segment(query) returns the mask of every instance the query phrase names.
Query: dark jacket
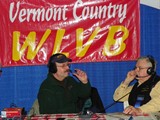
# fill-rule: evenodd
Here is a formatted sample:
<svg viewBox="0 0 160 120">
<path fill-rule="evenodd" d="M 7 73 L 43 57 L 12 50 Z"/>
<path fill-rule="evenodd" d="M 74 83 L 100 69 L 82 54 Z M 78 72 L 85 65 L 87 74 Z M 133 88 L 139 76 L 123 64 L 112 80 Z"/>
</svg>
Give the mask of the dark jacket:
<svg viewBox="0 0 160 120">
<path fill-rule="evenodd" d="M 40 113 L 43 114 L 48 114 L 65 113 L 78 113 L 77 104 L 78 97 L 87 97 L 90 95 L 91 87 L 89 82 L 86 84 L 80 83 L 82 82 L 77 82 L 74 78 L 69 76 L 62 81 L 58 81 L 51 73 L 49 73 L 47 79 L 43 81 L 43 82 L 40 87 L 38 95 L 38 100 L 40 108 Z"/>
</svg>

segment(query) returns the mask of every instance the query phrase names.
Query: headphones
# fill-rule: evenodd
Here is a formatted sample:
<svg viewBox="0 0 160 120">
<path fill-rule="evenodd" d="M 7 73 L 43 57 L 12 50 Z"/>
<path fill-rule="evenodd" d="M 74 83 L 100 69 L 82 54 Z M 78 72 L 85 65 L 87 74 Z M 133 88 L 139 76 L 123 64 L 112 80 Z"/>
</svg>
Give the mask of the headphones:
<svg viewBox="0 0 160 120">
<path fill-rule="evenodd" d="M 152 65 L 152 67 L 149 67 L 147 70 L 147 74 L 150 75 L 154 74 L 155 72 L 156 66 L 156 62 L 154 58 L 152 57 L 154 56 L 149 55 L 147 56 L 146 57 Z"/>
<path fill-rule="evenodd" d="M 55 54 L 51 56 L 49 60 L 48 65 L 47 65 L 49 69 L 49 72 L 54 73 L 58 72 L 57 71 L 57 69 L 55 61 L 56 57 L 60 55 L 61 54 Z"/>
<path fill-rule="evenodd" d="M 49 72 L 54 73 L 58 72 L 57 71 L 57 67 L 55 62 L 62 63 L 66 62 L 70 62 L 73 60 L 71 59 L 66 57 L 64 54 L 60 53 L 55 53 L 57 54 L 52 55 L 49 60 L 48 65 L 47 65 L 49 69 Z"/>
</svg>

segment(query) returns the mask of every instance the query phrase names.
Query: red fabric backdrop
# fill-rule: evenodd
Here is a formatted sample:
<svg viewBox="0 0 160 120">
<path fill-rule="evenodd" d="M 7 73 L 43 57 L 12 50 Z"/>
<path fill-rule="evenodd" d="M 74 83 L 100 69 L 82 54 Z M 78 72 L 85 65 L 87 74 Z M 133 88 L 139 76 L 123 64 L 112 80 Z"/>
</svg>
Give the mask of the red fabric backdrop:
<svg viewBox="0 0 160 120">
<path fill-rule="evenodd" d="M 140 19 L 139 0 L 134 1 L 122 0 L 124 1 L 116 0 L 75 0 L 63 1 L 55 0 L 57 1 L 49 0 L 19 0 L 21 1 L 13 0 L 8 0 L 6 1 L 0 1 L 0 15 L 1 13 L 0 22 L 0 61 L 4 67 L 7 66 L 34 65 L 46 64 L 50 56 L 55 53 L 60 52 L 65 54 L 73 60 L 73 62 L 92 62 L 115 61 L 134 60 L 138 58 L 140 53 L 139 49 L 140 45 Z"/>
</svg>

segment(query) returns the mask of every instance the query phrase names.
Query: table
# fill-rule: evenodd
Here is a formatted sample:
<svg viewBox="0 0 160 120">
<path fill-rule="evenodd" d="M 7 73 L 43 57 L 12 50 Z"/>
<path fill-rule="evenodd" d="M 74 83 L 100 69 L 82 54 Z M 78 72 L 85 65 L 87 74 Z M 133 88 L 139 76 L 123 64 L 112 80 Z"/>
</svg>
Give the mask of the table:
<svg viewBox="0 0 160 120">
<path fill-rule="evenodd" d="M 126 115 L 122 113 L 118 113 L 118 112 L 116 113 L 110 113 L 104 114 L 100 113 L 96 113 L 90 116 L 88 114 L 87 116 L 85 115 L 69 114 L 52 114 L 48 115 L 44 114 L 45 115 L 31 116 L 33 117 L 29 116 L 27 116 L 23 119 L 25 120 L 28 120 L 28 118 L 31 120 L 47 120 L 45 119 L 50 120 L 129 120 L 130 116 L 131 117 L 130 115 Z M 132 116 L 133 118 L 133 120 L 160 120 L 160 113 L 153 113 L 155 114 L 150 114 L 143 116 Z"/>
<path fill-rule="evenodd" d="M 106 120 L 106 114 L 100 114 L 96 113 L 92 115 L 85 115 L 71 114 L 49 114 L 47 115 L 48 114 L 41 115 L 31 116 L 27 116 L 23 119 L 26 120 L 30 120 L 28 119 L 33 120 Z"/>
<path fill-rule="evenodd" d="M 107 120 L 160 120 L 160 113 L 157 113 L 147 114 L 143 116 L 136 116 L 126 115 L 123 113 L 109 113 L 111 114 L 106 114 L 106 116 Z M 132 118 L 132 119 L 129 118 L 133 117 Z"/>
<path fill-rule="evenodd" d="M 96 113 L 92 115 L 90 116 L 91 115 L 86 115 L 70 114 L 44 114 L 32 116 L 22 116 L 21 118 L 17 118 L 13 119 L 12 117 L 12 120 L 129 120 L 130 116 L 131 117 L 130 115 L 126 115 L 122 113 L 110 113 L 104 114 L 100 113 Z M 155 114 L 151 114 L 143 116 L 131 116 L 134 118 L 131 120 L 160 120 L 160 113 L 153 113 Z M 7 120 L 11 120 L 9 119 L 4 119 Z M 2 120 L 2 118 L 0 119 L 1 120 Z"/>
</svg>

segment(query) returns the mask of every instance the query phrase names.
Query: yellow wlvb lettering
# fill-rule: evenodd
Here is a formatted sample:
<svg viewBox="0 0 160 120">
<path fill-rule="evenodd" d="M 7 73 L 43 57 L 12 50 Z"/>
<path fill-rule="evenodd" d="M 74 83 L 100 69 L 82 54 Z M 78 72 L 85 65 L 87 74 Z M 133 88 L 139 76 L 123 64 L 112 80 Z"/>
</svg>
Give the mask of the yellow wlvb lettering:
<svg viewBox="0 0 160 120">
<path fill-rule="evenodd" d="M 48 28 L 42 37 L 38 45 L 37 46 L 36 48 L 36 44 L 35 42 L 36 38 L 36 33 L 34 32 L 30 32 L 27 37 L 22 46 L 22 48 L 19 42 L 20 36 L 20 32 L 16 31 L 13 32 L 13 40 L 12 55 L 13 55 L 12 58 L 14 61 L 19 61 L 24 53 L 24 52 L 28 47 L 27 55 L 27 59 L 32 60 L 34 59 L 39 50 L 42 46 L 43 44 L 46 40 L 50 34 L 51 33 L 51 29 L 50 31 Z"/>
<path fill-rule="evenodd" d="M 57 53 L 59 53 L 60 51 L 60 47 L 62 43 L 63 38 L 66 30 L 64 29 L 58 29 L 57 34 L 56 32 L 56 37 L 53 50 L 52 53 L 52 54 Z M 61 52 L 61 53 L 65 54 L 68 58 L 69 54 L 68 52 Z"/>
<path fill-rule="evenodd" d="M 85 55 L 91 44 L 92 44 L 95 37 L 98 33 L 100 31 L 100 27 L 97 27 L 93 32 L 88 40 L 84 45 L 83 42 L 83 29 L 79 28 L 78 30 L 77 28 L 76 35 L 76 55 L 77 57 L 81 57 L 85 56 Z"/>
<path fill-rule="evenodd" d="M 104 48 L 102 54 L 105 56 L 115 56 L 120 54 L 125 50 L 126 46 L 127 45 L 123 42 L 128 38 L 129 33 L 128 29 L 123 26 L 111 26 L 109 29 L 108 37 L 106 39 L 106 43 L 105 41 Z M 113 37 L 117 34 L 115 33 L 123 33 L 123 36 L 121 37 L 115 38 Z"/>
<path fill-rule="evenodd" d="M 65 29 L 59 29 L 56 34 L 56 37 L 53 50 L 52 53 L 52 54 L 57 53 L 61 52 L 60 51 L 60 47 L 62 43 L 63 38 L 65 33 Z M 65 52 L 67 53 L 63 52 L 63 55 L 64 53 L 67 57 L 68 55 L 67 54 L 69 53 Z"/>
</svg>

